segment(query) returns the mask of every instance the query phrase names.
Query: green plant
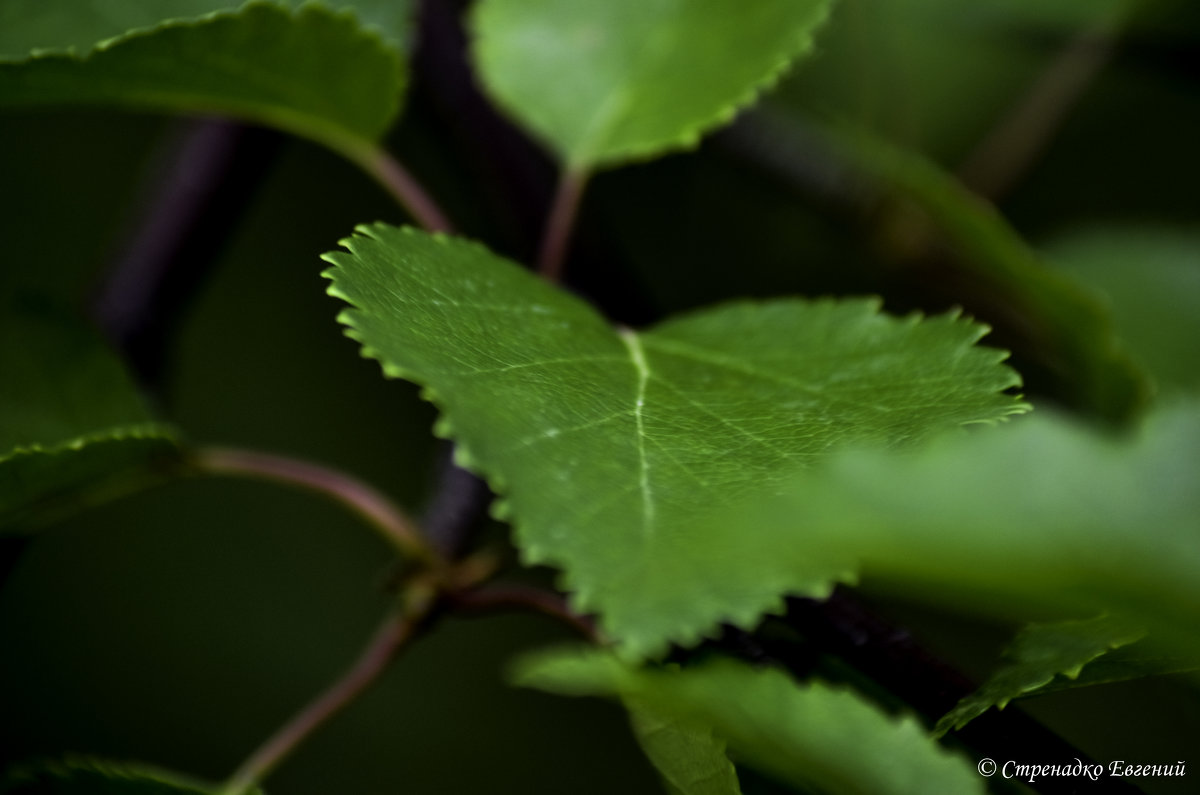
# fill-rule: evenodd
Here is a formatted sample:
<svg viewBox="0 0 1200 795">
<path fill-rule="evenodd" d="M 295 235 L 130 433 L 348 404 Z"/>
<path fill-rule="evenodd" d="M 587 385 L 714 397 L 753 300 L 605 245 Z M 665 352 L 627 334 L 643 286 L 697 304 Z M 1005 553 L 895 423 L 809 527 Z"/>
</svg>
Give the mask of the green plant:
<svg viewBox="0 0 1200 795">
<path fill-rule="evenodd" d="M 393 450 L 396 427 L 428 421 L 416 398 L 345 368 L 323 385 L 318 342 L 285 338 L 271 302 L 294 288 L 231 268 L 231 293 L 251 302 L 238 317 L 265 324 L 229 338 L 241 350 L 272 380 L 288 361 L 301 369 L 262 411 L 287 413 L 294 387 L 305 438 L 282 447 L 329 450 L 392 482 L 403 467 L 402 501 L 312 457 L 208 445 L 180 405 L 215 395 L 171 372 L 169 337 L 238 218 L 252 208 L 240 152 L 278 149 L 281 138 L 211 120 L 190 128 L 163 190 L 91 301 L 49 233 L 10 254 L 0 294 L 0 519 L 14 559 L 33 530 L 97 536 L 117 505 L 158 505 L 183 526 L 189 504 L 236 504 L 186 489 L 208 476 L 270 480 L 320 493 L 375 530 L 389 551 L 385 618 L 355 664 L 216 787 L 138 764 L 74 757 L 30 761 L 47 749 L 22 737 L 29 710 L 3 729 L 19 751 L 0 792 L 248 792 L 390 669 L 398 653 L 467 613 L 513 609 L 547 613 L 587 643 L 521 654 L 508 668 L 510 681 L 551 692 L 619 699 L 647 758 L 672 793 L 724 793 L 778 786 L 825 792 L 970 792 L 1022 782 L 1037 789 L 1079 785 L 1169 787 L 1186 777 L 1186 759 L 1081 750 L 1002 707 L 1014 698 L 1169 673 L 1173 697 L 1194 700 L 1200 564 L 1200 408 L 1195 399 L 1196 236 L 1185 228 L 1079 233 L 1036 251 L 994 208 L 1127 33 L 1168 49 L 1188 39 L 1182 4 L 1010 3 L 980 10 L 990 36 L 1013 27 L 1068 41 L 1028 96 L 952 177 L 938 164 L 978 122 L 940 116 L 923 153 L 873 116 L 893 98 L 858 109 L 855 91 L 835 78 L 805 84 L 803 60 L 835 63 L 844 41 L 895 18 L 932 37 L 961 14 L 952 3 L 834 4 L 832 0 L 654 1 L 481 0 L 467 12 L 476 96 L 456 57 L 457 8 L 427 1 L 417 36 L 408 3 L 386 0 L 308 3 L 170 0 L 151 11 L 41 0 L 0 7 L 0 110 L 36 125 L 49 106 L 215 115 L 275 129 L 333 152 L 374 180 L 417 226 L 365 223 L 322 258 L 343 329 L 387 376 L 419 384 L 459 465 L 430 476 L 430 449 Z M 955 631 L 1017 637 L 977 692 L 874 612 L 935 624 L 955 604 Z M 331 178 L 349 214 L 390 212 L 314 149 L 302 149 L 305 166 Z M 303 236 L 304 212 L 293 205 L 258 255 L 290 261 L 289 235 Z M 371 790 L 341 768 L 294 786 L 323 792 Z M 250 522 L 287 529 L 306 521 L 280 504 Z M 419 522 L 398 505 L 419 501 L 424 478 L 434 479 L 432 507 Z M 18 691 L 21 649 L 5 644 L 10 692 Z M 554 174 L 548 205 L 520 194 Z M 412 118 L 395 125 L 416 63 Z M 317 579 L 337 558 L 319 550 L 306 557 Z M 169 578 L 176 548 L 166 539 L 157 562 Z M 247 606 L 272 598 L 266 588 L 230 598 Z M 1007 353 L 960 306 L 989 319 Z M 689 151 L 742 114 L 715 146 Z M 796 181 L 826 224 L 796 204 Z M 1111 308 L 1088 283 L 1116 285 Z M 22 583 L 7 627 L 19 635 Z M 200 632 L 183 626 L 171 642 L 194 643 Z M 343 345 L 330 361 L 357 366 Z M 232 402 L 254 402 L 234 380 Z M 13 579 L 38 567 L 18 559 Z M 1189 95 L 1185 127 L 1200 116 Z"/>
</svg>

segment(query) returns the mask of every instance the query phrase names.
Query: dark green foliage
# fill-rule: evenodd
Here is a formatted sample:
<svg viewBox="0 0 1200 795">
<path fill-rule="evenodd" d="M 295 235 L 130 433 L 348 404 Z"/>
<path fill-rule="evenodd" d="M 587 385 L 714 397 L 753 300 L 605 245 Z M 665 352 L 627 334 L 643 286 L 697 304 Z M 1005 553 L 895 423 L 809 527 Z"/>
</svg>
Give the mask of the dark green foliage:
<svg viewBox="0 0 1200 795">
<path fill-rule="evenodd" d="M 118 3 L 15 0 L 0 5 L 0 175 L 6 237 L 0 289 L 0 562 L 14 573 L 0 599 L 2 749 L 24 759 L 80 748 L 115 758 L 151 758 L 220 778 L 326 679 L 386 601 L 392 642 L 420 641 L 392 679 L 336 720 L 358 686 L 378 680 L 395 648 L 372 645 L 333 692 L 338 708 L 310 723 L 285 723 L 284 752 L 326 725 L 338 742 L 315 740 L 280 768 L 278 793 L 478 790 L 474 761 L 503 768 L 494 790 L 735 795 L 765 787 L 755 771 L 802 792 L 983 792 L 975 760 L 1011 754 L 1004 730 L 973 739 L 1012 700 L 1196 668 L 1200 607 L 1198 281 L 1195 190 L 1182 175 L 1200 131 L 1200 105 L 1178 56 L 1198 41 L 1186 4 L 1008 0 L 978 8 L 949 0 L 479 0 L 457 21 L 451 4 L 380 0 Z M 287 149 L 261 204 L 213 233 L 229 242 L 208 282 L 167 310 L 188 313 L 161 391 L 148 398 L 129 375 L 138 351 L 115 352 L 91 327 L 103 312 L 90 302 L 121 239 L 110 204 L 133 204 L 135 171 L 162 169 L 146 152 L 160 127 L 126 112 L 225 116 L 317 143 Z M 795 596 L 823 601 L 835 587 L 936 627 L 939 616 L 1016 635 L 1007 652 L 980 650 L 952 633 L 939 642 L 989 680 L 974 694 L 920 714 L 823 645 L 820 627 L 773 620 Z M 248 793 L 282 761 L 267 752 L 215 789 L 145 766 L 81 759 L 12 766 L 0 793 Z M 514 604 L 555 615 L 590 637 L 592 649 L 520 656 L 519 682 L 564 695 L 607 695 L 628 709 L 632 732 L 613 714 L 494 686 L 500 658 L 553 636 L 501 623 L 480 631 L 446 618 Z M 1076 739 L 1049 754 L 1133 757 L 1141 739 L 1166 761 L 1194 744 L 1194 678 L 1174 678 L 1169 703 L 1138 714 L 1155 731 Z M 488 498 L 427 463 L 433 429 L 494 491 L 493 525 L 470 524 Z M 936 678 L 939 667 L 871 624 L 839 627 L 856 643 Z M 399 384 L 385 384 L 337 333 L 317 262 L 352 227 L 326 273 L 346 333 Z M 195 475 L 250 475 L 322 492 L 321 504 L 259 485 L 225 488 L 190 482 Z M 147 199 L 140 242 L 160 240 L 185 215 L 168 195 Z M 405 548 L 403 567 L 354 534 L 330 506 L 340 504 Z M 362 188 L 367 175 L 430 230 L 366 222 L 398 212 Z M 339 600 L 373 577 L 387 585 L 360 616 Z M 510 254 L 537 248 L 522 218 L 543 226 L 537 276 Z M 210 442 L 274 447 L 294 457 L 205 447 Z M 96 143 L 97 119 L 138 141 Z M 449 234 L 432 197 L 443 200 L 464 235 Z M 437 707 L 467 681 L 465 701 Z"/>
</svg>

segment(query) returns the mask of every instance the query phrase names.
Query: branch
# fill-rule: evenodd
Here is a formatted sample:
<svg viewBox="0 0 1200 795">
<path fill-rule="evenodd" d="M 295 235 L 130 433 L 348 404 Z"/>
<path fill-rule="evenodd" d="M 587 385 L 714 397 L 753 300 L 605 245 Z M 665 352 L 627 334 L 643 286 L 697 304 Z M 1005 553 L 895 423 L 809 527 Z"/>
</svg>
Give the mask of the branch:
<svg viewBox="0 0 1200 795">
<path fill-rule="evenodd" d="M 959 169 L 960 180 L 977 194 L 993 201 L 1009 191 L 1043 151 L 1095 78 L 1112 57 L 1115 50 L 1116 19 L 1105 16 L 1077 34 L 1042 73 L 1025 94 L 978 144 Z"/>
<path fill-rule="evenodd" d="M 325 691 L 271 737 L 242 764 L 227 782 L 221 795 L 243 795 L 249 792 L 318 729 L 343 710 L 374 683 L 423 625 L 435 604 L 436 588 L 433 583 L 419 578 L 410 583 L 395 611 L 388 615 L 353 665 Z"/>
<path fill-rule="evenodd" d="M 456 560 L 466 552 L 472 532 L 485 517 L 492 500 L 492 494 L 486 483 L 480 478 L 453 462 L 453 446 L 447 442 L 444 447 L 443 457 L 435 491 L 421 519 L 423 534 L 430 544 L 447 560 Z"/>
<path fill-rule="evenodd" d="M 436 560 L 436 556 L 418 530 L 399 507 L 377 490 L 365 483 L 342 472 L 313 463 L 260 452 L 223 448 L 204 448 L 194 454 L 192 464 L 197 474 L 248 477 L 273 481 L 317 492 L 345 506 L 372 526 L 407 559 L 429 563 Z"/>
<path fill-rule="evenodd" d="M 473 197 L 485 217 L 495 219 L 497 235 L 506 239 L 491 241 L 508 246 L 516 260 L 532 261 L 555 179 L 555 168 L 543 150 L 522 133 L 483 96 L 469 56 L 468 39 L 461 17 L 467 3 L 463 0 L 421 0 L 417 17 L 418 29 L 413 61 L 413 83 L 406 113 L 426 117 L 435 124 L 434 135 L 452 149 L 454 159 L 474 189 Z"/>
<path fill-rule="evenodd" d="M 165 369 L 166 352 L 197 285 L 201 282 L 236 229 L 278 154 L 283 137 L 276 132 L 216 119 L 183 122 L 158 158 L 163 161 L 142 192 L 142 216 L 98 288 L 90 311 L 97 324 L 125 358 L 143 386 L 158 388 Z"/>
</svg>

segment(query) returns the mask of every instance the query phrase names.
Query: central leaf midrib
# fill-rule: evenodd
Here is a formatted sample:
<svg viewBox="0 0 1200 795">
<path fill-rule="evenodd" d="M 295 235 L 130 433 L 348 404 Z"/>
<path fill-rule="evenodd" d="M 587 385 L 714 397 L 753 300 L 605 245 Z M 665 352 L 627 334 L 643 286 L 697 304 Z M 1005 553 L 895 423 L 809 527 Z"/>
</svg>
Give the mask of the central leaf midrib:
<svg viewBox="0 0 1200 795">
<path fill-rule="evenodd" d="M 626 347 L 637 378 L 634 400 L 634 413 L 639 461 L 639 485 L 642 498 L 643 532 L 648 535 L 653 532 L 655 521 L 655 508 L 650 481 L 650 472 L 646 449 L 646 437 L 643 412 L 647 385 L 651 374 L 640 339 L 636 333 L 630 330 L 620 330 L 619 335 Z"/>
</svg>

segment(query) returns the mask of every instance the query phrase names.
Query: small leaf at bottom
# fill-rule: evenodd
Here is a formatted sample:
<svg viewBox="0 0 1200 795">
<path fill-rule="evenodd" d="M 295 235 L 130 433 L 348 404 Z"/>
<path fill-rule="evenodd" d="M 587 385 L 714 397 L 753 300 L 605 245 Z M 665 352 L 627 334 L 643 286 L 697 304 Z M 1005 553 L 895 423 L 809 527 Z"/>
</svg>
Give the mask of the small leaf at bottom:
<svg viewBox="0 0 1200 795">
<path fill-rule="evenodd" d="M 874 795 L 908 795 L 912 793 L 963 795 L 983 792 L 982 779 L 966 761 L 941 748 L 913 718 L 893 718 L 851 691 L 818 683 L 799 684 L 779 670 L 755 668 L 741 662 L 718 660 L 683 670 L 640 669 L 629 667 L 603 651 L 566 649 L 528 655 L 515 666 L 516 683 L 566 695 L 618 695 L 690 723 L 712 727 L 713 734 L 727 742 L 737 758 L 789 784 L 835 795 L 864 792 Z"/>
<path fill-rule="evenodd" d="M 687 721 L 632 698 L 625 698 L 635 736 L 647 757 L 657 769 L 670 795 L 742 795 L 736 770 L 726 755 L 724 742 L 713 735 L 711 728 L 703 724 Z"/>
</svg>

